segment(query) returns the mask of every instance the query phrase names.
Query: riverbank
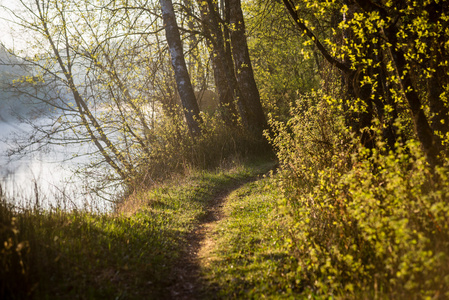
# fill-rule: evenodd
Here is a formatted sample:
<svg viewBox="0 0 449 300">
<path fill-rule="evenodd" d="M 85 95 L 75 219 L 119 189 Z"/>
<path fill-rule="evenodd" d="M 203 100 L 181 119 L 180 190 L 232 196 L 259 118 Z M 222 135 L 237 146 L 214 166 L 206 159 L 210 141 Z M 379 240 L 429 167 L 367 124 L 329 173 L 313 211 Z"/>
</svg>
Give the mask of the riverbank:
<svg viewBox="0 0 449 300">
<path fill-rule="evenodd" d="M 15 213 L 3 200 L 0 208 L 1 238 L 5 243 L 2 249 L 1 298 L 16 299 L 33 297 L 39 299 L 156 299 L 178 298 L 176 288 L 180 280 L 180 263 L 187 263 L 185 259 L 189 243 L 198 237 L 195 233 L 199 225 L 204 224 L 211 208 L 211 201 L 265 172 L 273 167 L 273 163 L 267 160 L 249 163 L 235 163 L 231 166 L 214 171 L 193 172 L 185 177 L 172 179 L 149 190 L 135 194 L 114 213 L 100 214 L 81 210 L 65 211 L 58 209 L 44 210 L 35 208 Z M 195 291 L 202 290 L 203 284 L 195 286 Z"/>
</svg>

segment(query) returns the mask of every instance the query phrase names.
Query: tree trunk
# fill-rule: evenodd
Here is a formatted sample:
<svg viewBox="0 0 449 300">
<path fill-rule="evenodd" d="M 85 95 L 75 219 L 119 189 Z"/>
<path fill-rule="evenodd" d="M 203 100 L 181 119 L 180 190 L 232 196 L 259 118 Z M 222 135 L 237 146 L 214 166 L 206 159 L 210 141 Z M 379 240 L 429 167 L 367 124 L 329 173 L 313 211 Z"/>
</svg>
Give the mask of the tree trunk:
<svg viewBox="0 0 449 300">
<path fill-rule="evenodd" d="M 448 104 L 440 98 L 444 91 L 444 83 L 447 83 L 449 78 L 448 67 L 441 63 L 447 58 L 446 41 L 445 36 L 441 35 L 436 38 L 428 38 L 427 44 L 430 50 L 429 69 L 435 70 L 432 74 L 430 78 L 427 78 L 427 98 L 431 114 L 431 125 L 433 130 L 438 133 L 438 139 L 443 136 L 446 136 L 449 131 L 449 109 Z M 427 8 L 430 23 L 438 26 L 439 21 L 444 10 L 442 4 L 432 3 Z"/>
<path fill-rule="evenodd" d="M 199 109 L 194 92 L 190 79 L 187 68 L 183 51 L 182 43 L 180 37 L 172 2 L 171 0 L 160 0 L 160 2 L 165 29 L 166 37 L 170 52 L 178 91 L 184 111 L 186 120 L 190 133 L 194 136 L 200 134 L 199 121 L 200 123 Z"/>
<path fill-rule="evenodd" d="M 74 82 L 72 71 L 72 64 L 69 51 L 67 34 L 64 36 L 65 40 L 67 63 L 63 62 L 61 54 L 52 36 L 48 27 L 48 23 L 42 6 L 37 3 L 38 16 L 49 44 L 58 64 L 62 71 L 66 79 L 71 92 L 76 103 L 76 108 L 82 121 L 81 123 L 87 131 L 89 136 L 106 161 L 117 173 L 124 180 L 130 179 L 133 174 L 133 167 L 129 162 L 110 140 L 99 123 L 90 110 L 86 102 L 80 94 Z M 103 141 L 110 152 L 107 151 L 99 141 Z M 114 160 L 112 155 L 114 155 L 120 165 Z"/>
<path fill-rule="evenodd" d="M 421 99 L 413 86 L 412 79 L 409 72 L 406 72 L 406 60 L 403 53 L 391 46 L 390 51 L 392 60 L 395 65 L 399 77 L 402 90 L 411 110 L 416 134 L 421 144 L 429 162 L 431 165 L 435 165 L 439 164 L 438 155 L 441 149 L 441 145 L 437 137 L 433 131 L 422 107 Z M 389 42 L 393 45 L 397 45 L 397 33 L 398 31 L 396 27 L 391 26 L 386 36 Z"/>
<path fill-rule="evenodd" d="M 240 0 L 228 0 L 229 7 L 230 19 L 230 33 L 232 52 L 234 61 L 235 73 L 241 95 L 238 101 L 241 105 L 241 112 L 244 123 L 248 128 L 252 132 L 258 136 L 262 135 L 263 130 L 268 128 L 265 116 L 261 105 L 259 92 L 255 81 L 247 44 L 243 15 Z"/>
<path fill-rule="evenodd" d="M 216 5 L 210 0 L 205 1 L 197 0 L 201 11 L 201 16 L 204 32 L 209 43 L 209 47 L 213 49 L 211 56 L 213 67 L 215 83 L 219 100 L 222 117 L 229 125 L 233 125 L 237 124 L 237 119 L 238 115 L 235 105 L 235 100 L 239 94 L 237 82 L 235 78 L 234 71 L 232 64 L 229 64 L 226 58 L 225 44 L 223 35 L 223 31 L 219 23 L 219 16 Z"/>
</svg>

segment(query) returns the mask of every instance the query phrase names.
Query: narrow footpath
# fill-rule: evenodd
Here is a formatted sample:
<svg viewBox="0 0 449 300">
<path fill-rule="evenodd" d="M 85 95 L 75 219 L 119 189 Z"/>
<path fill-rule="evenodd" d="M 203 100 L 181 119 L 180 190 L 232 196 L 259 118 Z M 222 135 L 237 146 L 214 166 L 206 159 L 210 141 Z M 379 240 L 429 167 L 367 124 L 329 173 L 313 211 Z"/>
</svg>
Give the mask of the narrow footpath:
<svg viewBox="0 0 449 300">
<path fill-rule="evenodd" d="M 216 194 L 211 200 L 208 205 L 207 212 L 196 228 L 188 234 L 186 248 L 184 249 L 178 265 L 174 271 L 174 284 L 169 287 L 168 293 L 171 299 L 189 300 L 194 299 L 198 300 L 206 297 L 213 298 L 213 291 L 206 290 L 207 284 L 201 276 L 201 266 L 207 265 L 209 261 L 214 258 L 211 255 L 215 242 L 213 234 L 216 226 L 224 217 L 223 208 L 225 202 L 230 194 L 234 191 L 240 188 L 246 184 L 260 179 L 261 174 L 239 182 L 231 187 Z"/>
</svg>

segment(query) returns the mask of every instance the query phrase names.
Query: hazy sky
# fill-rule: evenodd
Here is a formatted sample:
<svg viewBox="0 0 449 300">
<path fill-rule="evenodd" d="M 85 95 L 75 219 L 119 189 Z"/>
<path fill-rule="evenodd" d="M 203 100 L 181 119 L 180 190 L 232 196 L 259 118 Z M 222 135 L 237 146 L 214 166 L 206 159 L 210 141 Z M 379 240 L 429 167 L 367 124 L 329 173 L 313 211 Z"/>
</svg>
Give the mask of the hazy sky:
<svg viewBox="0 0 449 300">
<path fill-rule="evenodd" d="M 11 48 L 13 47 L 20 50 L 25 46 L 24 40 L 24 36 L 23 32 L 19 34 L 18 32 L 11 31 L 11 28 L 14 28 L 14 26 L 6 20 L 11 20 L 13 16 L 11 16 L 5 8 L 5 7 L 16 10 L 20 7 L 20 0 L 0 0 L 0 40 L 6 47 Z M 17 24 L 15 27 L 17 28 Z"/>
</svg>

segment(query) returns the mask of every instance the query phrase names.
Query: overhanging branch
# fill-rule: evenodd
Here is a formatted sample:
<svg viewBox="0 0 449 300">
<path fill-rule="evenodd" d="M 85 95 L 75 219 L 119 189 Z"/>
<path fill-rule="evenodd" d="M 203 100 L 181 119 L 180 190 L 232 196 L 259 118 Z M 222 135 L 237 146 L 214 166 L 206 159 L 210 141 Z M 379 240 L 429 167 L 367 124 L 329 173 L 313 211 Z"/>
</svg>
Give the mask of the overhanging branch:
<svg viewBox="0 0 449 300">
<path fill-rule="evenodd" d="M 298 27 L 313 41 L 315 45 L 328 62 L 341 70 L 345 72 L 349 72 L 350 70 L 345 64 L 339 61 L 330 54 L 324 46 L 318 39 L 315 35 L 304 23 L 299 17 L 291 2 L 288 0 L 282 0 L 289 13 Z"/>
</svg>

